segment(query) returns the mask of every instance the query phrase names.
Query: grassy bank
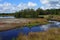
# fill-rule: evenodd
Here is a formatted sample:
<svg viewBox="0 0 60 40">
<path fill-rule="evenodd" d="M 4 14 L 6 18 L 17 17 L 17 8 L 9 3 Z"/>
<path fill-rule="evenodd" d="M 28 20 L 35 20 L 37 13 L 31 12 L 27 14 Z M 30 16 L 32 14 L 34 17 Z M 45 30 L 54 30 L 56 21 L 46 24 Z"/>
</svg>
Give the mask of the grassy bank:
<svg viewBox="0 0 60 40">
<path fill-rule="evenodd" d="M 4 30 L 14 29 L 18 27 L 24 27 L 22 26 L 32 27 L 38 25 L 48 24 L 48 20 L 53 20 L 60 21 L 60 15 L 39 15 L 40 17 L 44 17 L 42 18 L 20 18 L 8 19 L 2 19 L 4 18 L 0 19 L 0 25 L 1 23 L 0 27 L 0 31 L 1 30 L 5 31 Z M 4 24 L 3 25 L 3 23 L 4 23 Z"/>
<path fill-rule="evenodd" d="M 56 16 L 52 16 L 51 20 L 60 21 L 60 15 L 54 15 Z"/>
<path fill-rule="evenodd" d="M 24 25 L 30 27 L 38 25 L 43 25 L 48 23 L 47 19 L 39 18 L 35 19 L 30 19 L 32 20 L 27 23 Z"/>
<path fill-rule="evenodd" d="M 20 34 L 20 36 L 16 39 L 19 40 L 60 40 L 60 28 L 53 28 L 45 32 L 30 32 L 27 36 L 25 35 Z"/>
<path fill-rule="evenodd" d="M 7 30 L 18 28 L 24 27 L 25 26 L 30 27 L 38 25 L 47 24 L 48 22 L 48 20 L 43 18 L 22 18 L 18 19 L 1 19 L 0 22 L 0 31 L 4 30 L 2 31 Z"/>
<path fill-rule="evenodd" d="M 46 19 L 51 20 L 60 21 L 60 15 L 39 15 L 45 18 Z"/>
</svg>

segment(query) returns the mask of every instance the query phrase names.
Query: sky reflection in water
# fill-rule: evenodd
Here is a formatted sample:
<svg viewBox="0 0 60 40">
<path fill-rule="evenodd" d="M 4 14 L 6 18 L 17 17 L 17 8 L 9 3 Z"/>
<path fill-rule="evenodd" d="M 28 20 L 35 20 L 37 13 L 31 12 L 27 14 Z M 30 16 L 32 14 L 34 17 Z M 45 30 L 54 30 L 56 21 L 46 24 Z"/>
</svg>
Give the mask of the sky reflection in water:
<svg viewBox="0 0 60 40">
<path fill-rule="evenodd" d="M 30 32 L 42 32 L 48 30 L 50 28 L 55 28 L 53 27 L 60 28 L 60 22 L 54 21 L 48 21 L 51 23 L 46 25 L 40 25 L 42 26 L 38 25 L 40 26 L 35 26 L 31 28 L 25 27 L 21 29 L 19 28 L 7 31 L 1 32 L 0 31 L 0 36 L 2 39 L 3 40 L 12 40 L 12 38 L 16 38 L 20 33 L 26 34 L 26 35 Z"/>
</svg>

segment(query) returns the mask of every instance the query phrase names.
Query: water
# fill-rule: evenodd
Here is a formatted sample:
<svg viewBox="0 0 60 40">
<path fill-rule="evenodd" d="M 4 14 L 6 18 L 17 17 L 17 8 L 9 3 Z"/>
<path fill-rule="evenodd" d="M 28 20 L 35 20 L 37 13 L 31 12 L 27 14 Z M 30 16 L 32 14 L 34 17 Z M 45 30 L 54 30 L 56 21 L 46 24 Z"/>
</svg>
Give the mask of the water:
<svg viewBox="0 0 60 40">
<path fill-rule="evenodd" d="M 0 18 L 14 18 L 14 16 L 0 16 Z"/>
<path fill-rule="evenodd" d="M 54 21 L 49 21 L 50 23 L 45 25 L 41 25 L 35 26 L 31 28 L 26 27 L 22 28 L 19 28 L 11 30 L 0 32 L 0 39 L 3 40 L 12 40 L 12 38 L 14 38 L 19 37 L 17 36 L 21 33 L 25 35 L 28 35 L 29 32 L 42 32 L 48 30 L 50 28 L 55 28 L 53 27 L 60 28 L 60 22 Z"/>
</svg>

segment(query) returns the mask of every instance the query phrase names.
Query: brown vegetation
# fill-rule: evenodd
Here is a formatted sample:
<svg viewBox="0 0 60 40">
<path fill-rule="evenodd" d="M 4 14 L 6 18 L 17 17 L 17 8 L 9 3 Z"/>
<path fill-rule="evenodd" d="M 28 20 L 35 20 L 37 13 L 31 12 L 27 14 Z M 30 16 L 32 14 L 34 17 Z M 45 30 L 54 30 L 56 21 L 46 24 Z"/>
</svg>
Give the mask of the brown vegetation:
<svg viewBox="0 0 60 40">
<path fill-rule="evenodd" d="M 27 26 L 32 24 L 33 26 L 37 24 L 39 25 L 40 24 L 46 24 L 48 21 L 45 19 L 38 18 L 34 19 L 30 18 L 23 18 L 21 19 L 1 19 L 0 22 L 0 31 L 5 30 L 7 30 L 19 27 Z"/>
<path fill-rule="evenodd" d="M 60 40 L 60 28 L 53 28 L 45 32 L 30 32 L 27 36 L 25 35 L 21 35 L 16 39 L 19 40 Z"/>
<path fill-rule="evenodd" d="M 60 21 L 60 15 L 56 15 L 52 17 L 51 20 L 53 20 Z"/>
</svg>

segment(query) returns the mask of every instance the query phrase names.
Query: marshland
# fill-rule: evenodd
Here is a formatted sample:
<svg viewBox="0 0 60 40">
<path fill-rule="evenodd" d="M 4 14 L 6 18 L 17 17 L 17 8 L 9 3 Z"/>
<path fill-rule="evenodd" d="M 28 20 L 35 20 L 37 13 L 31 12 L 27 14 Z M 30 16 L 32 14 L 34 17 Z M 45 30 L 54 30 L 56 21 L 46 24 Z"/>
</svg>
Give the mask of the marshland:
<svg viewBox="0 0 60 40">
<path fill-rule="evenodd" d="M 38 8 L 37 10 L 31 9 L 27 9 L 21 10 L 17 12 L 11 13 L 0 13 L 0 40 L 60 40 L 60 9 L 49 9 L 45 10 Z"/>
</svg>

